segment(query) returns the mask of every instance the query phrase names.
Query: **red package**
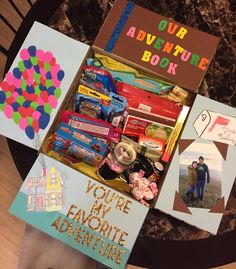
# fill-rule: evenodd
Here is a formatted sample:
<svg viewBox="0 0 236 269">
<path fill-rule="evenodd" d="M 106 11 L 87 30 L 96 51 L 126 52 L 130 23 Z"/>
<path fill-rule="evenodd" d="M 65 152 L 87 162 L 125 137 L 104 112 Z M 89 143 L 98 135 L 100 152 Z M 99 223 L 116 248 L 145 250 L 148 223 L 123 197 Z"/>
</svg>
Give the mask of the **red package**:
<svg viewBox="0 0 236 269">
<path fill-rule="evenodd" d="M 117 88 L 118 94 L 126 98 L 127 100 L 128 107 L 132 107 L 141 110 L 145 111 L 162 116 L 167 117 L 174 119 L 177 119 L 182 109 L 182 105 L 158 96 L 154 94 L 147 92 L 128 84 L 121 82 L 117 82 Z"/>
</svg>

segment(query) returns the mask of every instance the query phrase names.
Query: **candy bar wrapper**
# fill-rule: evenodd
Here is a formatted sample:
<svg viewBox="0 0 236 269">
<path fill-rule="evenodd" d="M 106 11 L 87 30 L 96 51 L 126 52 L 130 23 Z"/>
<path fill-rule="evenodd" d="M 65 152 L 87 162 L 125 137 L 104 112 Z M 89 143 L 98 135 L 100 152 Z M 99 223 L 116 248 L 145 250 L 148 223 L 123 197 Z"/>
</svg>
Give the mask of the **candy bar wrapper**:
<svg viewBox="0 0 236 269">
<path fill-rule="evenodd" d="M 107 96 L 109 96 L 109 94 L 110 92 L 104 87 L 102 83 L 98 82 L 97 79 L 99 77 L 94 77 L 91 73 L 87 73 L 82 76 L 82 77 L 87 84 L 89 84 L 88 87 L 95 90 L 96 91 L 103 94 Z M 90 86 L 91 84 L 91 88 Z"/>
<path fill-rule="evenodd" d="M 174 87 L 170 84 L 167 84 L 158 80 L 139 73 L 137 70 L 113 59 L 107 56 L 98 54 L 95 54 L 95 59 L 91 58 L 90 57 L 87 61 L 87 65 L 89 66 L 100 67 L 100 68 L 108 71 L 112 75 L 115 80 L 127 83 L 134 86 L 156 94 L 165 94 Z"/>
<path fill-rule="evenodd" d="M 113 142 L 118 143 L 120 140 L 120 134 L 116 133 L 114 128 L 111 124 L 101 120 L 92 118 L 75 112 L 67 111 L 63 111 L 60 118 L 61 120 L 62 121 L 66 123 L 72 127 L 79 130 L 96 137 L 103 138 L 107 141 L 109 142 Z"/>
<path fill-rule="evenodd" d="M 84 72 L 86 76 L 88 76 L 91 80 L 92 81 L 102 84 L 103 88 L 109 92 L 112 92 L 117 94 L 116 85 L 115 87 L 115 82 L 112 76 L 108 71 L 100 69 L 101 68 L 92 67 L 88 66 L 84 66 L 83 68 L 83 72 Z"/>
<path fill-rule="evenodd" d="M 150 137 L 143 135 L 139 135 L 138 143 L 142 146 L 146 146 L 146 147 L 154 150 L 159 151 L 163 153 L 165 148 L 165 144 L 166 144 L 164 140 L 159 139 Z"/>
<path fill-rule="evenodd" d="M 127 105 L 130 107 L 142 110 L 148 112 L 171 118 L 176 120 L 178 117 L 181 111 L 182 107 L 182 105 L 172 101 L 163 98 L 154 94 L 146 92 L 142 90 L 128 84 L 121 82 L 117 82 L 117 88 L 118 94 L 126 98 L 127 100 Z"/>
<path fill-rule="evenodd" d="M 105 155 L 107 151 L 107 145 L 103 143 L 97 139 L 87 134 L 68 125 L 62 122 L 59 126 L 55 133 L 55 138 L 52 144 L 52 149 L 58 153 L 65 156 L 69 158 L 84 162 L 93 166 L 97 166 Z"/>
</svg>

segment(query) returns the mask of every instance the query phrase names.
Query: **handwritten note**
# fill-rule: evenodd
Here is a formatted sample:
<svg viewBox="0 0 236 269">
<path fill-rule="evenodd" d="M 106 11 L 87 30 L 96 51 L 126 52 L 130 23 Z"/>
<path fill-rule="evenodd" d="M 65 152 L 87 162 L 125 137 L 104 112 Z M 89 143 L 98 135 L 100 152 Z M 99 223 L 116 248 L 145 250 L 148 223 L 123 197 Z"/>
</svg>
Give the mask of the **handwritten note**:
<svg viewBox="0 0 236 269">
<path fill-rule="evenodd" d="M 205 139 L 212 141 L 215 141 L 231 145 L 235 145 L 236 143 L 236 118 L 225 115 L 218 113 L 206 110 L 203 110 L 197 118 L 193 124 L 194 127 L 197 134 L 200 138 Z"/>
</svg>

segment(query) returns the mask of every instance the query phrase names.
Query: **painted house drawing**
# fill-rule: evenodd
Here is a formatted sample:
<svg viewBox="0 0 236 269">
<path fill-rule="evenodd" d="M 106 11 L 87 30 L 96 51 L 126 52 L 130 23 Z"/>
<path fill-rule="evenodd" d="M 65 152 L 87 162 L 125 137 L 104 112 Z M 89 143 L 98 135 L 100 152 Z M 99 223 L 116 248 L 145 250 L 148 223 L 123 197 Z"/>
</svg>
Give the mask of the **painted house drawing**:
<svg viewBox="0 0 236 269">
<path fill-rule="evenodd" d="M 42 172 L 42 176 L 36 177 L 30 177 L 27 182 L 28 198 L 28 211 L 59 211 L 63 209 L 64 201 L 63 182 L 59 174 L 56 170 L 54 166 L 52 166 L 47 174 L 46 168 L 43 168 Z"/>
</svg>

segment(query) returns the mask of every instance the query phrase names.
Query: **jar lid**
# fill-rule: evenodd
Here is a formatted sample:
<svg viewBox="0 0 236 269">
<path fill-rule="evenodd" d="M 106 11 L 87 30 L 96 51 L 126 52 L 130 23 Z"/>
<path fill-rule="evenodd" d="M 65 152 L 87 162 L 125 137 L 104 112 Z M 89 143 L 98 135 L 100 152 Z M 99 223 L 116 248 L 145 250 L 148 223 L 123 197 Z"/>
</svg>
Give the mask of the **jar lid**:
<svg viewBox="0 0 236 269">
<path fill-rule="evenodd" d="M 124 142 L 121 142 L 117 144 L 114 149 L 114 154 L 117 161 L 119 163 L 126 166 L 129 165 L 135 161 L 137 154 L 133 147 L 130 145 Z"/>
<path fill-rule="evenodd" d="M 161 172 L 164 171 L 164 165 L 163 164 L 159 162 L 155 162 L 154 165 L 157 170 Z"/>
</svg>

